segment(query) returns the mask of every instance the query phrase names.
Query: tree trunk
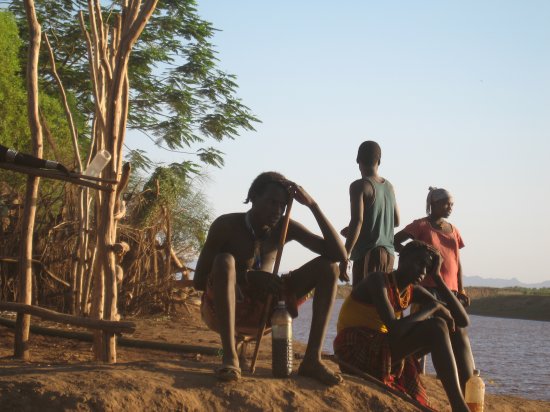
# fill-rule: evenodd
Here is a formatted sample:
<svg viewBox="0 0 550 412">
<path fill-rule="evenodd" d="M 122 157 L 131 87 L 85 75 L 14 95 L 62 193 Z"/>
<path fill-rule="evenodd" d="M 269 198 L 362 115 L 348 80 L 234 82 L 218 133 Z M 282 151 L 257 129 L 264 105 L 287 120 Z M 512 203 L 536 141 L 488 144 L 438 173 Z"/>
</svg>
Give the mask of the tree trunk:
<svg viewBox="0 0 550 412">
<path fill-rule="evenodd" d="M 41 36 L 41 28 L 37 19 L 33 0 L 25 0 L 24 3 L 29 29 L 30 43 L 26 76 L 28 99 L 28 114 L 33 150 L 33 154 L 38 157 L 42 157 L 43 145 L 42 129 L 40 123 L 38 95 L 38 64 Z M 39 183 L 39 178 L 35 176 L 28 176 L 23 215 L 20 255 L 20 271 L 19 276 L 20 294 L 19 303 L 32 304 L 32 265 L 33 235 L 36 211 L 36 206 Z M 28 361 L 30 357 L 28 345 L 30 322 L 30 315 L 18 313 L 16 321 L 14 357 Z"/>
<path fill-rule="evenodd" d="M 87 41 L 96 110 L 94 152 L 106 148 L 111 154 L 111 161 L 103 172 L 103 176 L 110 180 L 117 180 L 121 177 L 122 163 L 122 153 L 128 109 L 129 89 L 127 73 L 129 59 L 132 48 L 155 9 L 158 0 L 147 0 L 142 4 L 140 0 L 132 0 L 125 2 L 124 13 L 124 20 L 115 15 L 113 27 L 109 28 L 103 21 L 101 5 L 100 0 L 88 0 L 88 5 L 91 31 L 89 34 L 80 13 L 80 22 Z M 113 246 L 116 242 L 117 223 L 115 217 L 117 198 L 117 191 L 96 195 L 98 210 L 96 222 L 97 244 L 97 253 L 93 268 L 94 282 L 93 316 L 101 319 L 118 320 L 116 262 Z M 114 334 L 110 333 L 94 334 L 94 349 L 97 360 L 112 363 L 116 362 L 116 343 Z"/>
</svg>

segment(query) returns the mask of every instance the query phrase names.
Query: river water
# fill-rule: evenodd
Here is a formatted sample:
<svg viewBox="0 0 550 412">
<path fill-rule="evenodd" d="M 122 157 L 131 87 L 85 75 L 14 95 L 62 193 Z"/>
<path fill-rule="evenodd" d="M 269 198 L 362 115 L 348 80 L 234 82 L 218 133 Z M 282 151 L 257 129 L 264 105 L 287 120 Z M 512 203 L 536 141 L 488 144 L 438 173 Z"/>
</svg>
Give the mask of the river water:
<svg viewBox="0 0 550 412">
<path fill-rule="evenodd" d="M 471 325 L 468 330 L 477 368 L 480 369 L 488 393 L 513 395 L 531 399 L 550 400 L 550 322 L 476 316 L 470 315 Z M 300 307 L 300 316 L 294 320 L 293 329 L 295 339 L 301 342 L 307 342 L 311 318 L 312 302 L 309 300 Z M 327 335 L 324 344 L 324 352 L 333 353 L 332 343 L 336 335 L 336 322 L 343 300 L 339 299 L 335 303 Z M 428 359 L 427 368 L 427 373 L 435 373 L 430 359 Z"/>
</svg>

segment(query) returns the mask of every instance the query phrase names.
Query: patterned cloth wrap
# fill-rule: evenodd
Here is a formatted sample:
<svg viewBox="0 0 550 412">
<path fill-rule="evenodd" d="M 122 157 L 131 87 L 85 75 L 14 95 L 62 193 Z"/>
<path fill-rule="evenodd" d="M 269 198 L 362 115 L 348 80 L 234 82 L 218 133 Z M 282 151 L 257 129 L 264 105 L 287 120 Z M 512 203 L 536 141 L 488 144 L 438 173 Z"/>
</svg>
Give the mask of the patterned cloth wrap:
<svg viewBox="0 0 550 412">
<path fill-rule="evenodd" d="M 382 324 L 374 305 L 362 303 L 365 309 L 365 316 L 374 315 L 377 319 L 366 319 L 366 323 L 373 325 L 382 325 L 381 330 L 377 330 L 366 326 L 358 326 L 346 327 L 339 330 L 333 344 L 334 352 L 337 358 L 348 364 L 353 365 L 359 369 L 380 380 L 385 384 L 407 394 L 425 406 L 429 403 L 427 394 L 420 380 L 419 373 L 420 366 L 418 360 L 413 356 L 409 356 L 392 366 L 391 351 L 386 327 Z M 388 297 L 396 315 L 400 317 L 400 311 L 404 309 L 400 307 L 399 298 L 399 293 L 393 285 L 387 273 L 386 280 Z M 345 365 L 340 365 L 342 372 L 353 374 L 353 371 L 346 369 Z M 350 295 L 347 299 L 354 299 Z M 411 287 L 408 293 L 412 293 Z"/>
<path fill-rule="evenodd" d="M 365 328 L 354 327 L 345 329 L 338 334 L 334 342 L 334 351 L 336 356 L 345 362 L 354 366 L 380 380 L 386 385 L 404 392 L 424 405 L 428 406 L 428 396 L 420 380 L 418 372 L 420 366 L 414 357 L 409 356 L 392 369 L 391 364 L 391 354 L 387 334 Z M 340 365 L 341 372 L 353 374 L 353 372 Z"/>
<path fill-rule="evenodd" d="M 237 334 L 251 336 L 256 335 L 264 312 L 266 301 L 265 297 L 249 284 L 236 286 L 235 327 Z M 202 296 L 201 313 L 203 320 L 209 328 L 215 331 L 219 331 L 219 328 L 214 301 L 213 277 L 209 276 L 206 289 Z M 306 301 L 307 297 L 297 298 L 290 285 L 289 279 L 292 273 L 281 276 L 283 285 L 282 293 L 282 297 L 286 304 L 288 312 L 295 319 L 298 315 L 298 308 L 302 303 Z M 273 299 L 270 310 L 270 314 L 277 303 L 277 299 Z M 268 316 L 266 333 L 270 330 L 270 320 Z"/>
</svg>

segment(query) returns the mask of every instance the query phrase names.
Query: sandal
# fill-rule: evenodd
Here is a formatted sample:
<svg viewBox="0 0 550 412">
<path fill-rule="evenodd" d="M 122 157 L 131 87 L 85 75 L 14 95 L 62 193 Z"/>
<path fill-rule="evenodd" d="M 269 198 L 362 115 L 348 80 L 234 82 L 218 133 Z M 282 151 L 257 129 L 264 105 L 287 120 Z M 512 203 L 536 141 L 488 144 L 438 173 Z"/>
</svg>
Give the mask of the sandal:
<svg viewBox="0 0 550 412">
<path fill-rule="evenodd" d="M 215 369 L 215 374 L 218 380 L 227 382 L 234 381 L 238 381 L 241 377 L 241 368 L 231 365 L 223 365 Z"/>
</svg>

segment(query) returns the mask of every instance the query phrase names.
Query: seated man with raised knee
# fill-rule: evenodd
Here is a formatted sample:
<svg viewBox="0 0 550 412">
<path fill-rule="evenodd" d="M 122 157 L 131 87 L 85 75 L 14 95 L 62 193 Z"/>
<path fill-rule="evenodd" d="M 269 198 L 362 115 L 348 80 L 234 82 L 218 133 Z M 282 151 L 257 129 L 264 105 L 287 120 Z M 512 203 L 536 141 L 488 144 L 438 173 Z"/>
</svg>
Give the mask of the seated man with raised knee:
<svg viewBox="0 0 550 412">
<path fill-rule="evenodd" d="M 374 272 L 358 284 L 342 305 L 337 327 L 338 333 L 334 343 L 334 350 L 343 371 L 353 373 L 353 369 L 358 369 L 379 379 L 388 385 L 405 392 L 423 404 L 427 404 L 427 397 L 418 375 L 416 356 L 431 352 L 434 366 L 446 392 L 453 411 L 468 411 L 461 388 L 450 334 L 457 327 L 466 327 L 470 320 L 462 305 L 446 285 L 440 275 L 441 257 L 436 249 L 420 241 L 412 241 L 405 246 L 400 254 L 398 268 L 390 273 Z M 437 300 L 418 283 L 429 275 L 436 284 L 442 301 Z M 420 310 L 411 315 L 403 316 L 403 312 L 412 302 L 420 304 Z"/>
<path fill-rule="evenodd" d="M 220 216 L 212 223 L 204 246 L 199 257 L 194 278 L 194 288 L 204 291 L 201 309 L 203 319 L 208 326 L 220 334 L 223 350 L 222 366 L 216 370 L 219 380 L 239 380 L 241 373 L 235 342 L 235 333 L 256 334 L 268 294 L 285 297 L 287 304 L 301 300 L 314 289 L 312 321 L 307 349 L 298 372 L 300 375 L 309 376 L 329 385 L 341 383 L 341 377 L 327 368 L 321 361 L 321 350 L 336 292 L 339 273 L 338 262 L 346 259 L 346 250 L 337 233 L 312 197 L 301 187 L 289 181 L 278 172 L 266 172 L 259 175 L 252 183 L 245 203 L 251 202 L 251 208 L 245 213 L 231 213 Z M 281 278 L 272 273 L 282 229 L 282 217 L 291 195 L 297 202 L 311 209 L 323 236 L 316 235 L 294 220 L 290 220 L 285 242 L 295 240 L 319 256 Z M 288 311 L 296 317 L 296 312 L 291 306 Z"/>
</svg>

